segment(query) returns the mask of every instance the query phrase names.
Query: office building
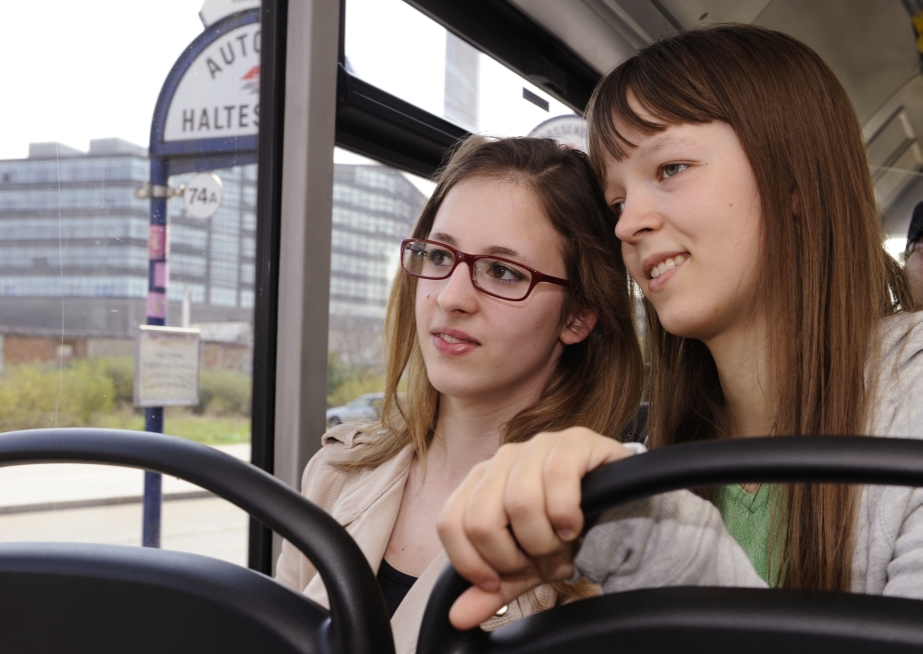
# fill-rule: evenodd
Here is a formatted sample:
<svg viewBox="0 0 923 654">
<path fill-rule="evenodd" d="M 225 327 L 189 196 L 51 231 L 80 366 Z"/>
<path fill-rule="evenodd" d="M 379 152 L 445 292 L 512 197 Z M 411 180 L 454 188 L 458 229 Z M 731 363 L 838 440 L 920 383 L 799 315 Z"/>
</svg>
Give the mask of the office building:
<svg viewBox="0 0 923 654">
<path fill-rule="evenodd" d="M 30 144 L 28 159 L 0 161 L 0 334 L 76 340 L 67 352 L 91 354 L 92 346 L 80 345 L 80 338 L 96 342 L 131 341 L 139 324 L 145 323 L 148 261 L 149 201 L 135 198 L 134 192 L 149 179 L 149 164 L 145 149 L 115 138 L 93 140 L 87 153 L 56 143 Z M 398 241 L 408 234 L 425 198 L 401 173 L 379 166 L 336 165 L 331 276 L 331 327 L 346 343 L 349 329 L 361 330 L 363 343 L 382 328 L 388 288 L 397 265 Z M 254 304 L 257 166 L 251 165 L 216 171 L 225 186 L 221 207 L 211 219 L 199 220 L 186 216 L 181 197 L 169 200 L 170 231 L 168 324 L 179 325 L 184 290 L 191 301 L 192 323 L 251 322 Z M 191 175 L 172 177 L 171 186 L 181 186 Z"/>
</svg>

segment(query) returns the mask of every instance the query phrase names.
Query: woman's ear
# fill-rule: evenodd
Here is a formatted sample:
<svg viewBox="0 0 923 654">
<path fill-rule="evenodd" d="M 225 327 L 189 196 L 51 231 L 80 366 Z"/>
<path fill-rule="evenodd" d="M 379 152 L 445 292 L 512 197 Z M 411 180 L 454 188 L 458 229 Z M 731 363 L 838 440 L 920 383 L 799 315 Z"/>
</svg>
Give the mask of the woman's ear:
<svg viewBox="0 0 923 654">
<path fill-rule="evenodd" d="M 560 337 L 561 342 L 567 345 L 571 345 L 581 342 L 586 339 L 595 327 L 597 320 L 597 314 L 595 310 L 591 309 L 580 309 L 572 315 L 562 329 Z"/>
</svg>

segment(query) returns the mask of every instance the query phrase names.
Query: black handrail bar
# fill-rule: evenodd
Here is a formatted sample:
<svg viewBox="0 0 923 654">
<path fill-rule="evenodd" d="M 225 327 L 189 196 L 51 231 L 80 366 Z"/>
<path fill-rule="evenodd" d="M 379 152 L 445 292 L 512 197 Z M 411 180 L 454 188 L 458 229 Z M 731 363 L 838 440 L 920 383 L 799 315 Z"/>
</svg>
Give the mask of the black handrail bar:
<svg viewBox="0 0 923 654">
<path fill-rule="evenodd" d="M 596 515 L 607 508 L 672 490 L 744 483 L 792 483 L 796 482 L 870 484 L 923 487 L 923 440 L 858 436 L 777 436 L 771 437 L 734 439 L 685 444 L 660 449 L 605 465 L 589 473 L 582 482 L 582 508 L 586 516 Z M 449 652 L 476 651 L 485 647 L 489 636 L 477 628 L 464 632 L 454 629 L 448 619 L 449 610 L 458 596 L 471 586 L 449 564 L 442 573 L 431 595 L 423 620 L 417 654 L 445 654 Z M 888 606 L 886 611 L 874 611 L 878 619 L 886 620 L 893 616 L 896 628 L 907 629 L 900 611 Z M 847 596 L 842 602 L 851 606 L 883 599 Z M 923 646 L 923 627 L 914 632 L 918 646 Z M 896 606 L 916 600 L 887 599 Z M 824 619 L 836 621 L 837 613 L 828 610 Z"/>
<path fill-rule="evenodd" d="M 182 478 L 218 495 L 239 507 L 289 541 L 312 561 L 324 582 L 330 602 L 331 625 L 329 647 L 344 654 L 372 653 L 393 654 L 394 649 L 387 609 L 375 578 L 359 547 L 334 519 L 276 478 L 253 466 L 212 448 L 176 437 L 126 430 L 59 428 L 0 433 L 0 467 L 40 463 L 90 463 L 138 468 Z"/>
</svg>

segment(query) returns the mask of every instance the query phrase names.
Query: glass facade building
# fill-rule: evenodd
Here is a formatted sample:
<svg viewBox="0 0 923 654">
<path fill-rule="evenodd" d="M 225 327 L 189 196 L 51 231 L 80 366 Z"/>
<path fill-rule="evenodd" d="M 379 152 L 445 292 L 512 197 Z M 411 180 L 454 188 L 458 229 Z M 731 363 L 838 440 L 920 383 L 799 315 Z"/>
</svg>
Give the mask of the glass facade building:
<svg viewBox="0 0 923 654">
<path fill-rule="evenodd" d="M 338 352 L 346 362 L 363 365 L 376 365 L 380 361 L 379 349 L 390 285 L 399 267 L 399 242 L 410 235 L 414 223 L 426 201 L 426 196 L 400 172 L 384 166 L 336 164 L 334 173 L 330 289 L 330 349 Z"/>
<path fill-rule="evenodd" d="M 136 326 L 145 322 L 144 300 L 147 295 L 149 200 L 136 198 L 134 192 L 150 178 L 146 149 L 116 138 L 92 140 L 86 153 L 55 143 L 31 144 L 28 159 L 0 161 L 0 327 L 22 333 L 62 332 L 69 335 L 133 338 Z M 253 301 L 253 260 L 255 252 L 256 169 L 254 165 L 218 171 L 226 187 L 224 202 L 216 215 L 207 222 L 184 217 L 182 199 L 171 200 L 170 323 L 177 323 L 184 287 L 188 288 L 197 321 L 248 320 Z M 170 182 L 174 186 L 185 180 L 176 178 Z"/>
<path fill-rule="evenodd" d="M 0 161 L 0 327 L 20 333 L 58 333 L 115 338 L 133 338 L 137 325 L 145 321 L 144 301 L 147 293 L 149 200 L 135 198 L 134 192 L 149 179 L 149 163 L 144 149 L 119 139 L 93 140 L 86 154 L 56 143 L 31 144 L 28 159 Z M 337 164 L 335 169 L 331 283 L 331 326 L 334 340 L 344 341 L 344 331 L 381 332 L 389 284 L 397 268 L 398 241 L 408 235 L 426 197 L 402 174 L 382 166 Z M 186 216 L 181 197 L 169 201 L 170 231 L 168 324 L 179 324 L 184 291 L 189 293 L 192 322 L 250 321 L 254 302 L 256 219 L 256 165 L 216 170 L 224 185 L 223 203 L 212 219 L 200 220 Z M 192 175 L 171 178 L 173 188 L 184 184 Z"/>
</svg>

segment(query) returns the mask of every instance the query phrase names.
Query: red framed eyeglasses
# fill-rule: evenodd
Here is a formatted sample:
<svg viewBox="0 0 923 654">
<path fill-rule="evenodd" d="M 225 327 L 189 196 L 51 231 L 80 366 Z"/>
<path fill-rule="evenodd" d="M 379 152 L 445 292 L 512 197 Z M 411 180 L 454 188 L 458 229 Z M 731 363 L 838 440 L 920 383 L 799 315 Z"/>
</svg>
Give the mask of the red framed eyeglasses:
<svg viewBox="0 0 923 654">
<path fill-rule="evenodd" d="M 545 274 L 516 261 L 492 255 L 474 255 L 462 252 L 444 243 L 422 239 L 404 239 L 401 244 L 401 266 L 408 275 L 424 279 L 437 280 L 449 278 L 460 263 L 468 263 L 472 283 L 476 289 L 490 296 L 512 301 L 524 301 L 539 282 L 546 282 L 570 288 L 574 286 L 573 282 Z"/>
</svg>

